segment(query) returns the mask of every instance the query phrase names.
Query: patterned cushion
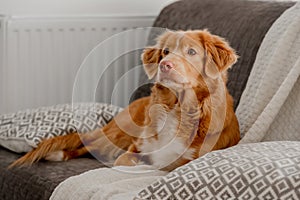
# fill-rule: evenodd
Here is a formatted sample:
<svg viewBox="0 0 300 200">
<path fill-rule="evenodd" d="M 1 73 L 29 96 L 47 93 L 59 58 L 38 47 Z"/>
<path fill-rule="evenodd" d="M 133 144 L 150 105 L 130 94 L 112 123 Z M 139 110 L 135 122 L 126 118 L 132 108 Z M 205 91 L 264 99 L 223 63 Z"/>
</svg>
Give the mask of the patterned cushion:
<svg viewBox="0 0 300 200">
<path fill-rule="evenodd" d="M 183 199 L 274 199 L 300 199 L 300 142 L 266 142 L 264 143 L 248 144 L 240 145 L 224 150 L 216 151 L 212 152 L 177 169 L 141 191 L 135 199 L 174 199 L 178 200 Z"/>
<path fill-rule="evenodd" d="M 10 114 L 0 115 L 0 145 L 16 152 L 26 152 L 37 146 L 42 140 L 69 133 L 76 132 L 85 133 L 104 126 L 119 112 L 121 111 L 121 108 L 111 105 L 100 103 L 83 103 L 79 104 L 67 104 L 54 106 L 22 111 Z"/>
</svg>

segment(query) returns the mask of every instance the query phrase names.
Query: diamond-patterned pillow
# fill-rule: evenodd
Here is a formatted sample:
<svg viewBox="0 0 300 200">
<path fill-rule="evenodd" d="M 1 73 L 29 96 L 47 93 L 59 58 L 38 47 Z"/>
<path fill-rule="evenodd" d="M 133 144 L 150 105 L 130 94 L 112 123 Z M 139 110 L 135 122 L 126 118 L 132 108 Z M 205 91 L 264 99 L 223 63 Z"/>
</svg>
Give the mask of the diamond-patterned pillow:
<svg viewBox="0 0 300 200">
<path fill-rule="evenodd" d="M 15 113 L 0 115 L 0 145 L 16 152 L 27 152 L 38 145 L 42 140 L 74 132 L 85 133 L 102 127 L 108 123 L 114 116 L 122 110 L 120 107 L 102 103 L 81 103 L 77 104 L 69 104 L 57 105 L 49 107 L 43 107 L 36 109 L 21 111 Z"/>
<path fill-rule="evenodd" d="M 287 142 L 281 141 L 279 142 L 270 142 L 238 145 L 234 147 L 209 153 L 177 169 L 140 191 L 135 200 L 146 199 L 174 200 L 203 199 L 278 199 L 282 200 L 287 199 L 300 199 L 300 142 Z"/>
</svg>

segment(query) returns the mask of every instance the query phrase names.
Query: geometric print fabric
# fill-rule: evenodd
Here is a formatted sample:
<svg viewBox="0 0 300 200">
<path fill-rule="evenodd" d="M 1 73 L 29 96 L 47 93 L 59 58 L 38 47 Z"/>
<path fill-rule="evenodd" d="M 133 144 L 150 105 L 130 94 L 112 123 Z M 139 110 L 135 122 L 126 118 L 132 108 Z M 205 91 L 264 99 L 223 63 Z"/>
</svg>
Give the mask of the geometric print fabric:
<svg viewBox="0 0 300 200">
<path fill-rule="evenodd" d="M 42 140 L 74 132 L 85 133 L 102 127 L 108 123 L 114 116 L 122 110 L 120 107 L 102 103 L 78 103 L 76 104 L 69 104 L 57 105 L 49 107 L 43 107 L 36 109 L 21 111 L 15 113 L 0 115 L 0 138 L 3 142 L 8 141 L 15 140 L 17 146 L 18 141 L 27 142 L 29 146 L 36 147 Z"/>
<path fill-rule="evenodd" d="M 300 142 L 270 142 L 251 144 L 241 144 L 228 149 L 211 152 L 171 172 L 167 175 L 139 192 L 135 199 L 152 199 L 167 200 L 172 199 L 176 200 L 195 199 L 245 199 L 249 200 L 256 199 L 278 199 L 282 200 L 289 199 L 300 199 Z"/>
</svg>

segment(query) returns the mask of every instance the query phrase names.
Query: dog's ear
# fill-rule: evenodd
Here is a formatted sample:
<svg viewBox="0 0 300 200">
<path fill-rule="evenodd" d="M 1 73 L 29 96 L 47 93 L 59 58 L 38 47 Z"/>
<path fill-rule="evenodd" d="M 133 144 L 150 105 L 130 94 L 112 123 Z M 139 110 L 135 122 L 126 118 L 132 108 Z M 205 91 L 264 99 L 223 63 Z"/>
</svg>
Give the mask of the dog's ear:
<svg viewBox="0 0 300 200">
<path fill-rule="evenodd" d="M 203 45 L 205 53 L 204 54 L 204 73 L 208 76 L 214 79 L 218 77 L 218 74 L 223 72 L 225 71 L 233 65 L 237 61 L 238 57 L 234 50 L 230 46 L 223 38 L 210 34 L 209 32 L 205 30 L 200 32 L 200 39 Z"/>
<path fill-rule="evenodd" d="M 143 52 L 141 57 L 142 57 L 143 66 L 146 73 L 149 79 L 152 79 L 156 74 L 158 70 L 158 65 L 161 59 L 161 49 L 160 49 L 156 47 L 146 47 Z"/>
</svg>

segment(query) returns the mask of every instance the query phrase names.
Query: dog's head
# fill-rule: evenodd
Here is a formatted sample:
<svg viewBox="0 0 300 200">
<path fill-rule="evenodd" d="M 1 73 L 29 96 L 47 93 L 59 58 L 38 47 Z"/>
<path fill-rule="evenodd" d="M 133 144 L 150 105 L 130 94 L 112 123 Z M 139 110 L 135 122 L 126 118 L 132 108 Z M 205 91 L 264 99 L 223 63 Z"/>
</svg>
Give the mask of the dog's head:
<svg viewBox="0 0 300 200">
<path fill-rule="evenodd" d="M 156 82 L 157 82 L 173 90 L 179 90 L 187 88 L 197 87 L 201 82 L 209 80 L 214 80 L 221 76 L 226 82 L 227 73 L 227 69 L 231 67 L 237 60 L 237 56 L 235 52 L 223 38 L 213 35 L 206 30 L 202 31 L 198 30 L 196 31 L 175 31 L 177 32 L 168 31 L 158 37 L 156 45 L 145 49 L 142 55 L 142 59 L 145 71 L 149 79 L 156 78 Z"/>
</svg>

